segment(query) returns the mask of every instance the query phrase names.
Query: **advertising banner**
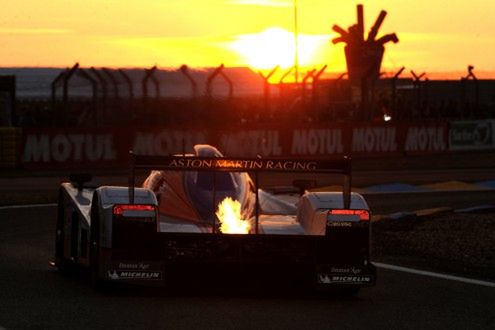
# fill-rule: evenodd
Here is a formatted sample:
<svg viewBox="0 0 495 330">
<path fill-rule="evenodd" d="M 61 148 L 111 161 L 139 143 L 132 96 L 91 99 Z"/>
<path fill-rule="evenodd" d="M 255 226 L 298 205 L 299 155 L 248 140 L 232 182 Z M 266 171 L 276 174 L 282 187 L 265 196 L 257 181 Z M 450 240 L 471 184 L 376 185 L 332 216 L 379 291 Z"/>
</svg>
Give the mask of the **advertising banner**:
<svg viewBox="0 0 495 330">
<path fill-rule="evenodd" d="M 93 168 L 125 164 L 132 137 L 123 130 L 116 129 L 111 131 L 93 129 L 87 130 L 29 129 L 25 129 L 24 132 L 22 160 L 24 167 L 29 168 L 35 167 L 48 169 L 53 168 Z"/>
<path fill-rule="evenodd" d="M 25 129 L 23 139 L 22 163 L 25 168 L 51 168 L 80 169 L 110 167 L 126 168 L 128 161 L 128 154 L 130 150 L 139 155 L 159 155 L 163 156 L 181 153 L 193 153 L 194 144 L 210 144 L 217 147 L 225 156 L 255 158 L 266 157 L 307 158 L 339 158 L 345 155 L 351 155 L 357 157 L 378 157 L 397 156 L 407 154 L 424 154 L 444 152 L 448 150 L 448 125 L 444 123 L 388 124 L 347 124 L 334 125 L 313 125 L 309 127 L 271 127 L 260 125 L 253 127 L 232 127 L 227 130 L 183 129 L 141 129 L 137 128 L 101 129 Z"/>
<path fill-rule="evenodd" d="M 417 124 L 406 125 L 400 128 L 405 135 L 403 143 L 403 150 L 405 154 L 420 154 L 439 153 L 448 151 L 448 123 L 419 123 Z"/>
<path fill-rule="evenodd" d="M 449 148 L 451 151 L 474 150 L 480 150 L 495 149 L 495 136 L 494 132 L 495 128 L 495 121 L 491 120 L 479 120 L 477 121 L 454 121 L 450 122 L 449 139 Z"/>
</svg>

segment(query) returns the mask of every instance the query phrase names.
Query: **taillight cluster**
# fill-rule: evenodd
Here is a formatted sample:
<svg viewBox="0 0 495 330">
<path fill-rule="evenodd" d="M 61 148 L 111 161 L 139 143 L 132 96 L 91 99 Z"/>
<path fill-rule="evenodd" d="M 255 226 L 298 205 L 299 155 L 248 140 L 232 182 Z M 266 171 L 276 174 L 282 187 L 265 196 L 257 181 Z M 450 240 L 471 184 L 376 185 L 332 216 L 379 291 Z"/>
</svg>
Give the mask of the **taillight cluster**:
<svg viewBox="0 0 495 330">
<path fill-rule="evenodd" d="M 152 205 L 138 204 L 118 204 L 113 206 L 113 214 L 116 215 L 123 215 L 127 211 L 150 211 L 155 212 L 156 210 L 156 206 Z"/>
<path fill-rule="evenodd" d="M 155 222 L 157 217 L 157 209 L 155 205 L 141 204 L 118 204 L 113 206 L 113 215 L 114 219 L 119 219 L 124 220 L 127 222 L 145 222 L 143 223 Z"/>
</svg>

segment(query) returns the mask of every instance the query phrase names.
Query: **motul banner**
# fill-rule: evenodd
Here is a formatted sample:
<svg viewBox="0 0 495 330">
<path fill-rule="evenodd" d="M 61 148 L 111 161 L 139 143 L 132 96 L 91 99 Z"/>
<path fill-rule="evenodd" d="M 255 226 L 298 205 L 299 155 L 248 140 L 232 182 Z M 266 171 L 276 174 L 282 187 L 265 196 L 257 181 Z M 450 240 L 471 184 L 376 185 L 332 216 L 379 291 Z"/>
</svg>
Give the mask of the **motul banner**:
<svg viewBox="0 0 495 330">
<path fill-rule="evenodd" d="M 134 133 L 133 138 L 129 147 L 129 151 L 131 148 L 136 155 L 154 155 L 165 156 L 173 154 L 188 152 L 191 153 L 195 144 L 205 143 L 209 140 L 207 137 L 208 135 L 206 131 L 179 130 L 159 129 L 152 129 L 148 130 L 136 130 Z"/>
<path fill-rule="evenodd" d="M 77 167 L 115 166 L 124 164 L 127 156 L 130 144 L 133 138 L 128 135 L 124 130 L 84 130 L 26 129 L 24 132 L 24 145 L 22 158 L 23 162 L 26 167 L 40 167 L 44 168 Z"/>
<path fill-rule="evenodd" d="M 193 153 L 194 144 L 212 144 L 228 157 L 236 157 L 336 158 L 346 155 L 361 157 L 394 156 L 406 154 L 424 154 L 448 151 L 448 125 L 444 123 L 419 123 L 410 125 L 402 124 L 350 124 L 304 127 L 274 127 L 261 126 L 252 128 L 234 127 L 227 130 L 146 129 L 28 129 L 24 131 L 23 165 L 27 168 L 77 168 L 126 167 L 128 163 L 128 153 L 130 149 L 137 155 L 159 155 L 163 156 L 180 153 Z"/>
<path fill-rule="evenodd" d="M 407 154 L 415 154 L 434 153 L 443 152 L 448 150 L 447 140 L 448 134 L 448 128 L 447 124 L 440 125 L 436 124 L 411 124 L 404 128 L 406 133 L 404 142 L 403 143 L 403 151 Z"/>
<path fill-rule="evenodd" d="M 335 155 L 343 155 L 345 151 L 345 147 L 348 137 L 344 135 L 345 129 L 336 127 L 334 128 L 320 128 L 298 129 L 294 130 L 291 135 L 290 154 L 292 156 L 312 156 Z"/>
</svg>

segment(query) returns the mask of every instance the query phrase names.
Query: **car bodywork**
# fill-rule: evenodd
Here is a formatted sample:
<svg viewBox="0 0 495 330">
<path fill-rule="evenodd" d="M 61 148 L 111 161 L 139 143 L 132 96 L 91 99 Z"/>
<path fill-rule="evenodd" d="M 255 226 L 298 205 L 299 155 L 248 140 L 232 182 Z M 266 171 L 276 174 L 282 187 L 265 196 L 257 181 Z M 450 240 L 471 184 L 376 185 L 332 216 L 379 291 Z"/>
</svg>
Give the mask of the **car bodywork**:
<svg viewBox="0 0 495 330">
<path fill-rule="evenodd" d="M 183 276 L 214 270 L 225 274 L 237 270 L 241 273 L 263 274 L 261 280 L 271 274 L 279 278 L 290 274 L 318 289 L 341 287 L 354 289 L 375 284 L 375 269 L 370 260 L 370 209 L 360 194 L 350 192 L 351 160 L 234 159 L 223 157 L 213 146 L 201 145 L 195 147 L 195 154 L 163 157 L 131 155 L 131 170 L 128 187 L 84 187 L 82 183 L 64 182 L 60 188 L 56 237 L 56 265 L 62 269 L 73 263 L 91 268 L 92 281 L 96 285 L 109 282 L 119 282 L 152 285 L 165 285 L 179 270 Z M 267 172 L 296 173 L 331 173 L 344 175 L 343 192 L 306 192 L 294 202 L 294 196 L 288 199 L 258 188 L 258 174 Z M 240 202 L 242 216 L 253 224 L 247 234 L 230 234 L 219 232 L 219 221 L 214 212 L 219 202 L 228 196 Z M 135 170 L 153 169 L 141 188 L 135 188 Z"/>
</svg>

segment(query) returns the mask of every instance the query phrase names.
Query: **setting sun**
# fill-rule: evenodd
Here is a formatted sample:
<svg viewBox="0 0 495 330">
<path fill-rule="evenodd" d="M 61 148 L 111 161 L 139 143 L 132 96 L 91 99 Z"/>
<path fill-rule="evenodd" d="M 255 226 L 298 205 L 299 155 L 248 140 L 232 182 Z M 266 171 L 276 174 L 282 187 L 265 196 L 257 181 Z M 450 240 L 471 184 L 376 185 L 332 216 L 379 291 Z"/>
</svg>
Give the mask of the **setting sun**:
<svg viewBox="0 0 495 330">
<path fill-rule="evenodd" d="M 282 68 L 289 68 L 295 64 L 295 42 L 293 33 L 278 27 L 271 27 L 259 33 L 240 35 L 230 44 L 230 48 L 237 52 L 244 60 L 246 64 L 255 69 L 271 69 L 278 65 Z M 313 65 L 317 54 L 321 47 L 328 46 L 330 37 L 328 36 L 299 34 L 298 38 L 299 60 L 299 65 L 304 67 Z"/>
</svg>

